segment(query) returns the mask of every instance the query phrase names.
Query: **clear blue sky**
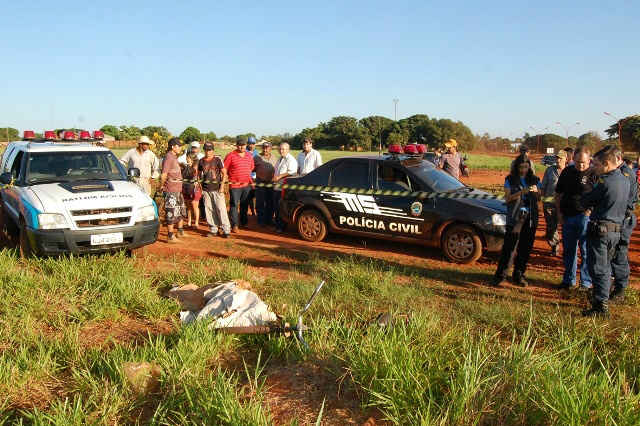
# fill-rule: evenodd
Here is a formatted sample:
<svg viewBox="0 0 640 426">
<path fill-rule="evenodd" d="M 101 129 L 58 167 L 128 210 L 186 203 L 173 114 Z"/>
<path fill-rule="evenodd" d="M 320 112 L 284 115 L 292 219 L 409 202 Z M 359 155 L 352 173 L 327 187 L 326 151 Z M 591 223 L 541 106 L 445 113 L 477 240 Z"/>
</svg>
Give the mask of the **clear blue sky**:
<svg viewBox="0 0 640 426">
<path fill-rule="evenodd" d="M 259 135 L 297 132 L 342 114 L 359 118 L 376 114 L 394 119 L 394 98 L 398 98 L 397 119 L 420 113 L 464 122 L 474 133 L 509 136 L 547 127 L 549 131 L 564 136 L 565 130 L 554 122 L 579 123 L 569 133 L 576 136 L 593 129 L 601 134 L 616 121 L 604 115 L 604 110 L 620 118 L 640 112 L 640 57 L 637 46 L 640 39 L 640 1 L 560 1 L 246 1 L 59 1 L 3 1 L 0 22 L 2 104 L 0 108 L 0 125 L 39 131 L 53 127 L 100 128 L 103 124 L 144 126 L 161 124 L 177 135 L 190 125 L 220 135 L 253 132 Z"/>
</svg>

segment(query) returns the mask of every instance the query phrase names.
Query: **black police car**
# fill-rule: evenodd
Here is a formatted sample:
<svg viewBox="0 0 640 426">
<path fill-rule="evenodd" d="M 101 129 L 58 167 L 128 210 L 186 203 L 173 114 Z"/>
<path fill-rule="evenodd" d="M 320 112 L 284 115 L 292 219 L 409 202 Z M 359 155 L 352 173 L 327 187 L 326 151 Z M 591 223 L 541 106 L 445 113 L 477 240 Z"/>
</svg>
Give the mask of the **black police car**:
<svg viewBox="0 0 640 426">
<path fill-rule="evenodd" d="M 415 156 L 385 154 L 380 156 L 355 156 L 336 159 L 328 162 L 306 175 L 288 178 L 279 205 L 279 210 L 283 220 L 294 225 L 302 239 L 313 242 L 323 240 L 328 232 L 356 235 L 441 247 L 445 256 L 454 263 L 470 263 L 480 258 L 483 246 L 489 251 L 500 251 L 505 233 L 506 208 L 501 200 L 492 199 L 490 194 L 466 186 L 428 161 Z"/>
</svg>

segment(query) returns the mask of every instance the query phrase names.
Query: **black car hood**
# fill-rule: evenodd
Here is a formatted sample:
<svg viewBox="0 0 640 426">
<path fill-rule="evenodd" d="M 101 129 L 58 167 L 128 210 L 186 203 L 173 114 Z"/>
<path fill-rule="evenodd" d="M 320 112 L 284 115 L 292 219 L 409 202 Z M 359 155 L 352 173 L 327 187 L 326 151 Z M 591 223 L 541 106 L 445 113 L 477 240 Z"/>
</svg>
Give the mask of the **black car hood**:
<svg viewBox="0 0 640 426">
<path fill-rule="evenodd" d="M 485 195 L 491 196 L 495 195 L 484 191 L 474 189 L 471 191 L 463 190 L 451 192 L 454 194 L 466 195 L 468 198 L 450 198 L 453 200 L 465 204 L 484 207 L 492 210 L 498 213 L 506 214 L 506 205 L 504 201 L 499 199 L 491 198 L 484 199 L 480 198 L 473 198 L 473 196 L 481 197 Z"/>
</svg>

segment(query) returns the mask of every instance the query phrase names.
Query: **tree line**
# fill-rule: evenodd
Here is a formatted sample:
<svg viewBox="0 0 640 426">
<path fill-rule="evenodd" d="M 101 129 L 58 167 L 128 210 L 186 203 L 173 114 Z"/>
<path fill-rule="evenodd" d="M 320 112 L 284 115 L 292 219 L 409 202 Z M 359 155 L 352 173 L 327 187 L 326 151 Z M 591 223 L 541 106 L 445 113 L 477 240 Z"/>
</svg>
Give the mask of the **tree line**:
<svg viewBox="0 0 640 426">
<path fill-rule="evenodd" d="M 623 149 L 636 152 L 640 151 L 640 117 L 627 117 L 605 130 L 609 138 L 603 141 L 595 131 L 589 131 L 577 137 L 566 138 L 552 133 L 533 135 L 526 133 L 521 137 L 513 139 L 500 136 L 492 137 L 488 134 L 480 135 L 474 134 L 463 122 L 446 119 L 430 118 L 425 114 L 418 114 L 396 121 L 380 116 L 371 116 L 360 119 L 348 116 L 337 116 L 312 128 L 306 128 L 295 134 L 262 135 L 259 139 L 267 139 L 274 144 L 285 142 L 289 143 L 293 149 L 301 149 L 304 137 L 310 136 L 314 141 L 315 148 L 328 149 L 362 150 L 367 151 L 385 149 L 392 144 L 423 143 L 432 149 L 439 148 L 451 138 L 457 139 L 460 151 L 510 152 L 521 143 L 529 145 L 534 152 L 543 153 L 549 148 L 561 149 L 567 146 L 585 146 L 595 149 L 607 143 L 618 143 L 617 136 L 621 124 L 621 137 Z M 173 135 L 163 126 L 149 126 L 142 128 L 132 125 L 103 125 L 100 130 L 118 140 L 137 140 L 142 134 L 156 141 L 157 149 L 162 149 Z M 253 133 L 232 136 L 226 135 L 219 137 L 212 131 L 204 132 L 190 125 L 179 136 L 186 144 L 195 141 L 220 141 L 234 144 L 237 136 L 257 136 Z M 0 128 L 0 140 L 18 140 L 20 137 L 18 129 L 9 128 Z"/>
</svg>

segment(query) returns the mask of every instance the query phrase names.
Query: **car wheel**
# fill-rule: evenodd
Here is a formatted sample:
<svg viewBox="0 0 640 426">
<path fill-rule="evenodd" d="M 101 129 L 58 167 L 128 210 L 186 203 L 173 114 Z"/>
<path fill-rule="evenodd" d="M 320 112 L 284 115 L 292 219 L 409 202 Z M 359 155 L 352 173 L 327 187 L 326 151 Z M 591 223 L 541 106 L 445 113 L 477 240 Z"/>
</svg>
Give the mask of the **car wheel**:
<svg viewBox="0 0 640 426">
<path fill-rule="evenodd" d="M 21 220 L 19 235 L 19 252 L 21 258 L 31 258 L 33 255 L 32 249 L 28 238 L 26 222 L 24 220 Z"/>
<path fill-rule="evenodd" d="M 442 250 L 446 257 L 452 262 L 462 264 L 466 264 L 474 262 L 482 255 L 482 246 L 480 238 L 476 231 L 468 225 L 455 225 L 448 229 L 444 234 L 442 240 Z"/>
<path fill-rule="evenodd" d="M 128 250 L 129 254 L 133 257 L 138 258 L 145 258 L 148 254 L 148 246 L 144 246 Z"/>
<path fill-rule="evenodd" d="M 302 239 L 311 242 L 317 242 L 322 240 L 325 238 L 327 231 L 327 227 L 323 217 L 319 211 L 312 209 L 301 212 L 297 221 L 297 229 L 299 234 Z"/>
</svg>

